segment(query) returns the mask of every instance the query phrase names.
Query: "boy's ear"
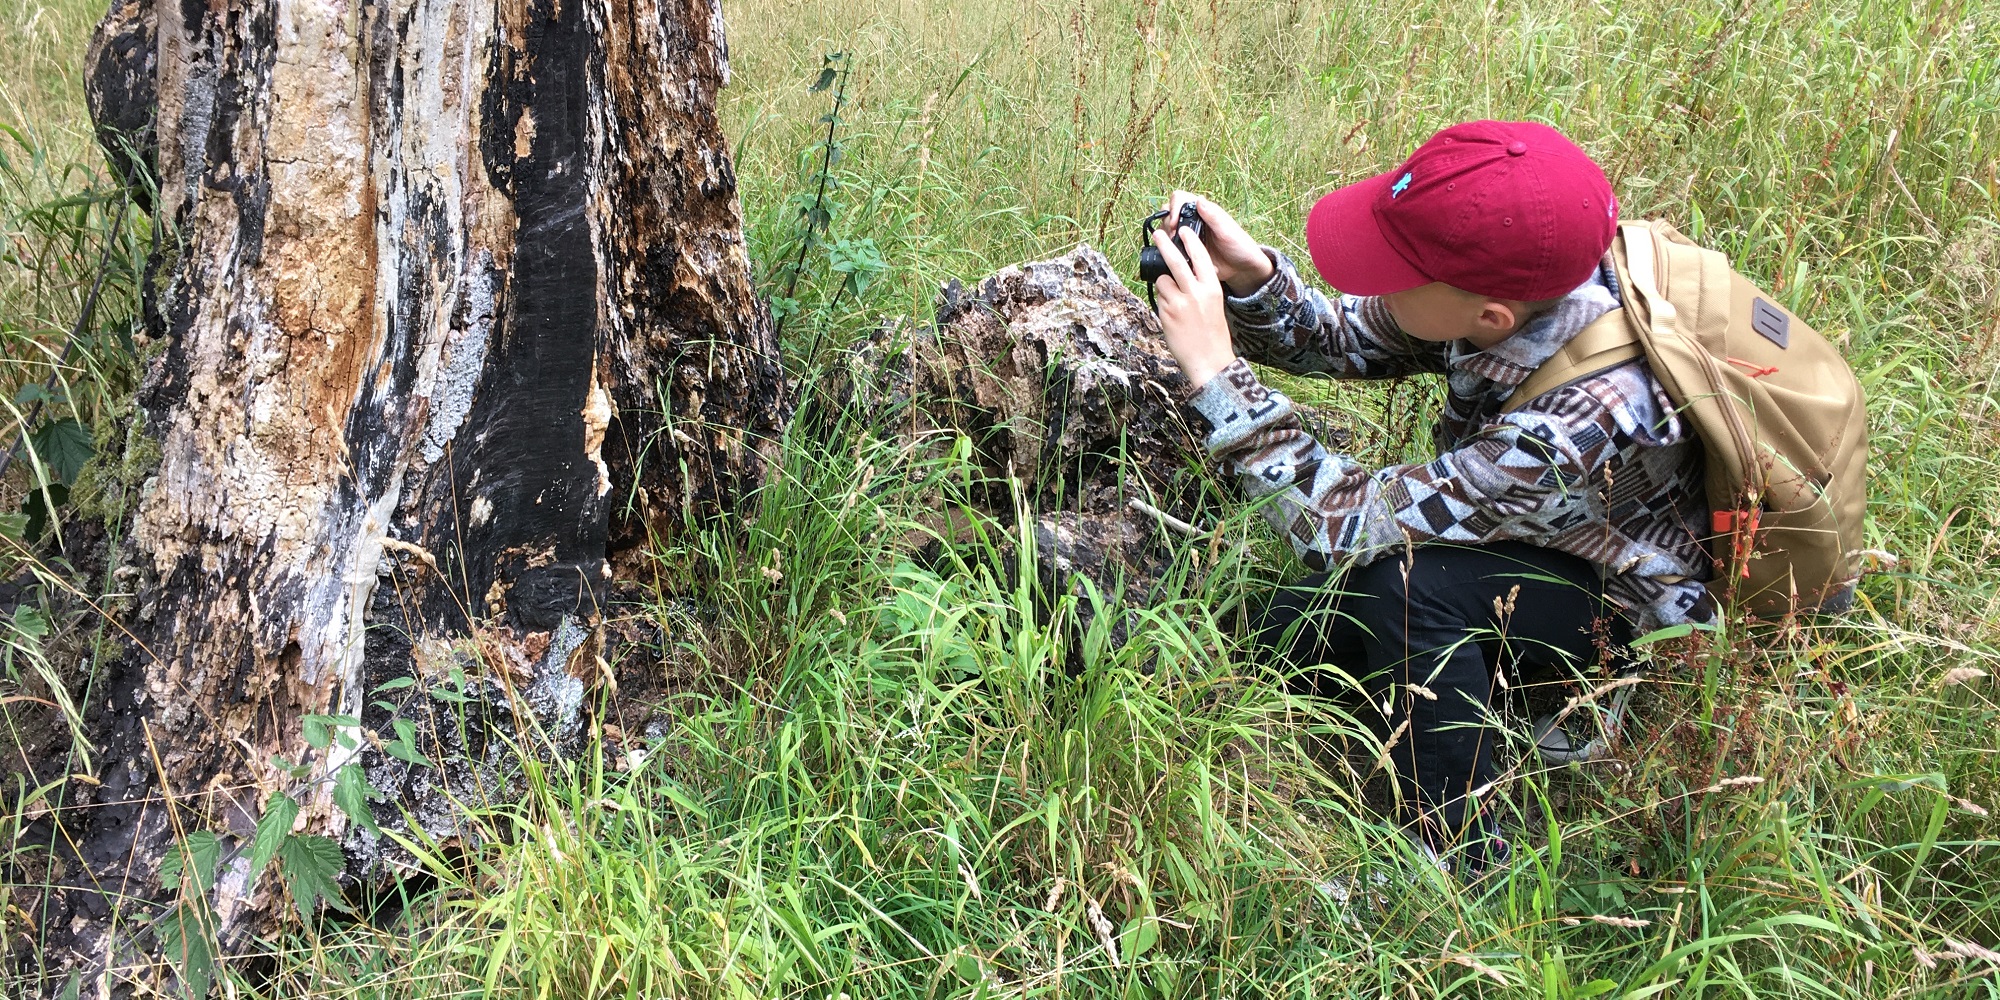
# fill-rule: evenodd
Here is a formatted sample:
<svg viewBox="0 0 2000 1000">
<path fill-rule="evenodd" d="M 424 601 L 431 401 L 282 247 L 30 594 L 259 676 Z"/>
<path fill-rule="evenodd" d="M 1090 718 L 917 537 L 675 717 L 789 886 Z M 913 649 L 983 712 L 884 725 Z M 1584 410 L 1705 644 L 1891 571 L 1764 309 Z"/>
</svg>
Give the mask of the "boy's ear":
<svg viewBox="0 0 2000 1000">
<path fill-rule="evenodd" d="M 1522 310 L 1511 303 L 1489 298 L 1484 301 L 1475 317 L 1475 324 L 1483 330 L 1499 333 L 1514 331 L 1520 319 Z"/>
</svg>

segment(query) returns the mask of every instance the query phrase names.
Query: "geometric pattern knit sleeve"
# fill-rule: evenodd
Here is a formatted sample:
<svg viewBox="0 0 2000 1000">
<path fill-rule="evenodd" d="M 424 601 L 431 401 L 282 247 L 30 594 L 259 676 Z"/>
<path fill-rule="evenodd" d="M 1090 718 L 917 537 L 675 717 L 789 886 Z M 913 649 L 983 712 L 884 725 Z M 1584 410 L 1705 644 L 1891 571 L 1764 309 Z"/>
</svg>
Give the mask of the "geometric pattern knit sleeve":
<svg viewBox="0 0 2000 1000">
<path fill-rule="evenodd" d="M 1226 315 L 1234 347 L 1243 357 L 1295 374 L 1327 374 L 1344 378 L 1377 379 L 1447 371 L 1449 345 L 1419 340 L 1401 332 L 1377 297 L 1336 296 L 1332 298 L 1306 285 L 1290 258 L 1269 247 L 1263 248 L 1274 264 L 1274 274 L 1258 289 L 1242 297 L 1225 294 Z"/>
<path fill-rule="evenodd" d="M 1228 469 L 1305 564 L 1317 571 L 1348 558 L 1364 564 L 1408 545 L 1436 541 L 1476 543 L 1508 539 L 1544 544 L 1593 520 L 1586 486 L 1598 475 L 1609 449 L 1608 414 L 1587 414 L 1588 400 L 1566 400 L 1566 416 L 1524 411 L 1498 416 L 1430 462 L 1370 469 L 1325 448 L 1305 430 L 1284 393 L 1265 387 L 1240 357 L 1206 383 L 1189 400 L 1212 427 L 1206 449 Z"/>
</svg>

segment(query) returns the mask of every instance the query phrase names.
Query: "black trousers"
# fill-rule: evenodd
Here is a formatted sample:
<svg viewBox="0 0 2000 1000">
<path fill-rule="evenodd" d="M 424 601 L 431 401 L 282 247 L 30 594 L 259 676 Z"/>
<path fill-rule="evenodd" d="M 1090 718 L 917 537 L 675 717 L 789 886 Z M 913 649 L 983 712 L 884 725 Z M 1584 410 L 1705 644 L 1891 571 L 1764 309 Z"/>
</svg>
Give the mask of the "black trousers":
<svg viewBox="0 0 2000 1000">
<path fill-rule="evenodd" d="M 1468 794 L 1493 780 L 1496 736 L 1488 713 L 1503 669 L 1510 683 L 1531 683 L 1628 653 L 1631 631 L 1623 618 L 1604 602 L 1602 570 L 1577 556 L 1516 541 L 1474 546 L 1430 544 L 1353 569 L 1336 581 L 1323 572 L 1281 589 L 1255 614 L 1255 643 L 1294 672 L 1298 684 L 1335 698 L 1358 687 L 1382 718 L 1405 815 L 1439 849 L 1483 825 L 1481 816 L 1468 810 Z"/>
</svg>

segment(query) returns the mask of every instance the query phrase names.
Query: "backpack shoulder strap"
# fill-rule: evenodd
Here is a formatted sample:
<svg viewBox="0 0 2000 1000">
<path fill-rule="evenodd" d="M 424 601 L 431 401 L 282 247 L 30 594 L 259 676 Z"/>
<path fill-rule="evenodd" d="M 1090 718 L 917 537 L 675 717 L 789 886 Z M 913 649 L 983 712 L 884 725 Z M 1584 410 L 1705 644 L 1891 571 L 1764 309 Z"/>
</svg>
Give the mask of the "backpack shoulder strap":
<svg viewBox="0 0 2000 1000">
<path fill-rule="evenodd" d="M 1612 310 L 1588 325 L 1525 379 L 1502 406 L 1502 412 L 1511 412 L 1547 393 L 1644 355 L 1644 349 L 1629 326 L 1627 310 L 1621 308 Z"/>
<path fill-rule="evenodd" d="M 1652 227 L 1645 222 L 1622 222 L 1611 252 L 1624 284 L 1625 306 L 1607 313 L 1589 325 L 1520 384 L 1502 407 L 1502 412 L 1513 412 L 1540 396 L 1647 354 L 1637 326 L 1648 322 L 1643 314 L 1650 314 L 1653 322 L 1671 325 L 1675 318 L 1674 308 L 1659 291 Z M 1632 308 L 1635 297 L 1642 309 Z"/>
</svg>

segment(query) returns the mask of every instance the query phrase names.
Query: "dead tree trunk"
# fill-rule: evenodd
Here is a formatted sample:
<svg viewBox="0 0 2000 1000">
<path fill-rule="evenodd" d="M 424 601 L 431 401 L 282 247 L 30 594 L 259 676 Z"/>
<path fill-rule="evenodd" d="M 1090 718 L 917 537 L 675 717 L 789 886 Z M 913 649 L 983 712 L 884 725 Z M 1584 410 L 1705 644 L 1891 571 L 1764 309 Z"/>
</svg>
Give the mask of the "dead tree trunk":
<svg viewBox="0 0 2000 1000">
<path fill-rule="evenodd" d="M 336 803 L 334 775 L 357 762 L 387 799 L 372 809 L 383 827 L 412 821 L 441 837 L 456 831 L 450 797 L 505 792 L 508 739 L 562 746 L 584 730 L 586 694 L 601 675 L 601 608 L 647 536 L 726 510 L 759 480 L 760 456 L 789 409 L 767 312 L 752 294 L 731 162 L 712 105 L 729 72 L 719 9 L 699 0 L 118 0 L 96 46 L 100 122 L 152 122 L 163 246 L 151 334 L 164 340 L 139 399 L 161 457 L 134 518 L 124 570 L 132 654 L 93 694 L 101 764 L 66 835 L 77 847 L 43 914 L 46 972 L 76 961 L 138 968 L 157 950 L 145 923 L 161 896 L 156 872 L 178 829 L 216 830 L 225 860 L 213 897 L 224 951 L 266 924 L 280 880 L 266 876 L 246 895 L 247 842 L 273 792 L 301 804 L 294 830 L 338 839 L 351 877 L 380 868 L 379 842 Z M 314 714 L 362 719 L 353 750 L 315 734 Z M 404 723 L 428 768 L 380 752 Z"/>
</svg>

